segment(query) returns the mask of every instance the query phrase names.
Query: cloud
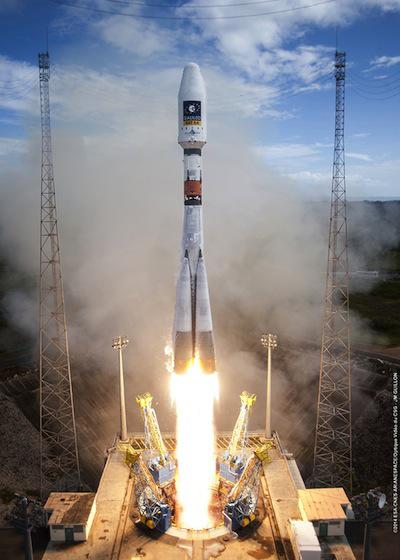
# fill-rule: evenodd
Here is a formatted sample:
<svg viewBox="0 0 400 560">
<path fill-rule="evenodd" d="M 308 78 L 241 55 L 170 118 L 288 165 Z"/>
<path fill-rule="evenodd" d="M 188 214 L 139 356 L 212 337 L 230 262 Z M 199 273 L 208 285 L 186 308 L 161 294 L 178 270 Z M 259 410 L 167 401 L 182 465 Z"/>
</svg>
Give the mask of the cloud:
<svg viewBox="0 0 400 560">
<path fill-rule="evenodd" d="M 345 156 L 346 155 L 349 158 L 356 159 L 362 161 L 371 161 L 371 157 L 367 154 L 351 152 L 346 152 Z"/>
<path fill-rule="evenodd" d="M 279 85 L 286 84 L 287 89 L 296 85 L 296 83 L 309 84 L 326 76 L 331 72 L 333 49 L 322 45 L 311 45 L 303 44 L 290 49 L 280 46 L 281 37 L 277 37 L 276 41 L 270 41 L 271 35 L 264 24 L 260 23 L 237 28 L 236 25 L 232 32 L 224 26 L 220 29 L 216 25 L 203 26 L 202 30 L 206 38 L 215 42 L 220 54 L 239 70 L 245 73 L 248 78 L 255 82 L 260 81 L 274 82 Z"/>
<path fill-rule="evenodd" d="M 14 60 L 0 54 L 0 107 L 12 111 L 33 113 L 37 113 L 38 109 L 38 70 L 34 66 L 22 61 Z"/>
<path fill-rule="evenodd" d="M 265 11 L 265 6 L 230 6 L 231 2 L 227 2 L 225 7 L 196 8 L 196 0 L 175 9 L 176 16 L 189 15 L 188 20 L 175 22 L 146 20 L 117 16 L 110 16 L 88 12 L 85 19 L 81 10 L 65 9 L 66 18 L 70 19 L 74 14 L 81 25 L 86 25 L 96 42 L 100 39 L 122 52 L 136 54 L 135 63 L 146 61 L 152 63 L 156 73 L 160 67 L 181 66 L 193 57 L 203 66 L 219 68 L 223 75 L 240 80 L 254 88 L 270 87 L 262 104 L 257 91 L 252 101 L 252 92 L 247 96 L 245 109 L 241 109 L 241 99 L 237 98 L 233 106 L 247 115 L 267 115 L 279 118 L 291 118 L 291 113 L 277 107 L 289 95 L 314 91 L 332 87 L 329 78 L 332 72 L 333 49 L 323 44 L 310 44 L 307 35 L 315 26 L 322 29 L 332 27 L 341 22 L 349 23 L 360 17 L 360 8 L 387 10 L 396 9 L 396 2 L 377 0 L 355 0 L 351 3 L 345 0 L 317 6 L 311 9 L 294 11 L 286 14 L 263 16 L 245 19 L 224 19 L 194 20 L 189 17 L 217 17 L 228 15 L 240 15 L 250 11 L 255 14 Z M 136 13 L 155 13 L 143 7 L 125 5 L 120 11 Z M 278 8 L 284 9 L 298 6 L 298 2 L 283 0 Z M 153 15 L 175 15 L 172 10 L 158 12 Z M 92 4 L 104 9 L 103 0 L 94 0 Z M 112 8 L 118 11 L 118 5 Z"/>
<path fill-rule="evenodd" d="M 400 172 L 400 159 L 384 158 L 375 158 L 375 160 L 364 162 L 360 165 L 353 163 L 347 166 L 348 177 L 347 182 L 351 196 L 358 197 L 383 197 L 398 196 L 398 179 Z"/>
<path fill-rule="evenodd" d="M 369 137 L 372 134 L 369 132 L 361 132 L 357 133 L 353 133 L 352 137 L 357 138 L 361 139 Z"/>
<path fill-rule="evenodd" d="M 334 50 L 322 45 L 307 45 L 307 35 L 314 27 L 327 28 L 350 23 L 360 17 L 361 10 L 370 9 L 377 9 L 385 11 L 400 9 L 399 0 L 355 0 L 351 2 L 343 0 L 316 6 L 311 9 L 299 10 L 283 14 L 271 14 L 267 16 L 260 15 L 266 11 L 265 6 L 229 7 L 231 1 L 224 7 L 215 7 L 207 11 L 207 16 L 216 18 L 229 15 L 241 15 L 251 13 L 260 16 L 246 19 L 219 19 L 191 22 L 195 27 L 199 28 L 206 40 L 212 41 L 223 57 L 254 80 L 271 80 L 277 77 L 297 79 L 307 83 L 329 73 Z M 286 0 L 279 3 L 279 9 L 288 9 L 299 6 L 299 3 Z M 196 0 L 193 0 L 193 10 L 189 13 L 196 17 L 204 16 L 204 10 L 195 8 Z M 289 49 L 284 45 L 295 40 L 301 44 Z"/>
<path fill-rule="evenodd" d="M 258 66 L 264 77 L 272 79 L 296 79 L 307 85 L 325 76 L 329 75 L 333 68 L 332 55 L 333 52 L 331 48 L 320 45 L 301 45 L 292 50 L 278 48 L 262 54 Z"/>
<path fill-rule="evenodd" d="M 37 70 L 34 74 L 35 67 L 26 62 L 11 59 L 5 56 L 0 54 L 0 82 L 5 89 L 14 90 L 26 85 L 26 82 L 30 82 L 33 78 L 37 76 Z"/>
<path fill-rule="evenodd" d="M 287 176 L 297 182 L 306 186 L 310 184 L 313 185 L 317 185 L 321 186 L 330 184 L 332 178 L 331 173 L 325 172 L 315 172 L 307 170 L 303 170 L 305 171 L 300 171 L 288 173 Z"/>
<path fill-rule="evenodd" d="M 305 144 L 299 143 L 282 143 L 270 145 L 258 145 L 252 149 L 262 161 L 274 167 L 281 175 L 293 181 L 297 188 L 303 192 L 318 198 L 328 195 L 332 178 L 332 160 L 331 145 L 322 143 Z M 376 156 L 373 160 L 369 154 L 354 152 L 345 152 L 347 162 L 346 171 L 347 186 L 350 196 L 359 198 L 376 196 L 381 197 L 389 197 L 397 192 L 396 187 L 400 170 L 400 162 L 396 159 L 391 159 L 386 156 Z"/>
<path fill-rule="evenodd" d="M 94 29 L 99 32 L 104 40 L 111 45 L 128 53 L 133 53 L 144 59 L 156 55 L 168 53 L 169 56 L 174 50 L 179 39 L 179 33 L 172 33 L 167 29 L 152 21 L 123 18 L 116 16 L 106 18 L 93 24 Z"/>
<path fill-rule="evenodd" d="M 273 16 L 266 18 L 255 18 L 247 20 L 244 25 L 242 20 L 212 20 L 204 21 L 188 20 L 174 23 L 117 16 L 105 16 L 89 12 L 86 22 L 80 10 L 75 10 L 77 21 L 82 25 L 86 24 L 97 41 L 99 36 L 107 43 L 123 51 L 134 53 L 142 59 L 153 58 L 158 66 L 162 59 L 166 65 L 169 59 L 179 58 L 181 66 L 190 57 L 195 56 L 197 61 L 201 63 L 207 61 L 226 69 L 228 64 L 231 68 L 245 73 L 246 78 L 254 83 L 277 82 L 273 85 L 285 84 L 287 90 L 299 84 L 307 85 L 328 75 L 332 68 L 333 49 L 322 45 L 301 44 L 293 48 L 284 47 L 287 38 L 296 39 L 301 38 L 304 32 L 304 27 L 324 20 L 323 12 L 317 6 L 312 17 L 299 12 L 295 12 L 282 16 Z M 175 12 L 179 17 L 183 14 L 193 17 L 204 16 L 211 17 L 235 13 L 242 13 L 250 8 L 230 7 L 228 2 L 225 8 L 211 7 L 207 10 L 196 8 L 194 3 L 191 9 L 186 8 L 192 4 L 187 2 L 184 11 L 178 7 Z M 66 19 L 73 17 L 74 10 L 65 9 Z M 283 8 L 293 6 L 292 2 L 284 1 Z M 96 1 L 98 7 L 104 7 L 101 1 Z M 132 7 L 132 11 L 137 13 L 138 7 Z M 257 13 L 257 7 L 252 6 L 253 12 Z M 128 6 L 122 11 L 130 11 Z M 144 13 L 145 7 L 140 10 Z"/>
<path fill-rule="evenodd" d="M 123 72 L 114 70 L 96 70 L 90 67 L 79 65 L 58 64 L 51 72 L 51 111 L 54 122 L 59 120 L 65 123 L 78 123 L 86 128 L 86 138 L 88 142 L 92 133 L 96 136 L 118 130 L 123 138 L 128 139 L 133 134 L 139 142 L 141 133 L 149 127 L 149 119 L 156 123 L 159 130 L 165 129 L 160 125 L 173 119 L 176 106 L 177 93 L 182 67 L 174 65 L 156 66 L 137 65 L 134 69 L 127 69 Z M 213 123 L 219 122 L 227 113 L 234 114 L 236 118 L 269 115 L 275 118 L 288 118 L 289 112 L 274 107 L 279 100 L 279 88 L 263 84 L 252 84 L 242 77 L 210 64 L 202 68 L 208 84 L 208 111 L 213 117 Z M 2 57 L 0 57 L 0 78 L 11 84 L 9 88 L 0 89 L 0 106 L 8 111 L 8 115 L 15 113 L 27 116 L 37 116 L 39 112 L 39 104 L 38 69 L 31 65 Z"/>
<path fill-rule="evenodd" d="M 400 0 L 367 0 L 363 3 L 363 0 L 359 0 L 360 4 L 364 3 L 365 5 L 371 8 L 378 8 L 382 10 L 384 12 L 391 12 L 400 10 Z"/>
<path fill-rule="evenodd" d="M 393 66 L 400 63 L 400 56 L 381 56 L 373 59 L 370 64 L 374 67 L 377 68 L 384 68 Z"/>
<path fill-rule="evenodd" d="M 255 152 L 269 160 L 277 160 L 293 158 L 300 158 L 313 156 L 319 153 L 315 146 L 311 145 L 296 143 L 281 143 L 279 144 L 260 146 L 255 147 Z"/>
<path fill-rule="evenodd" d="M 349 24 L 358 18 L 364 10 L 396 11 L 400 9 L 400 0 L 339 0 L 314 6 L 310 9 L 289 11 L 302 5 L 296 0 L 281 0 L 278 11 L 288 10 L 288 13 L 271 14 L 276 8 L 263 5 L 237 6 L 234 0 L 225 2 L 223 6 L 196 7 L 198 1 L 194 0 L 174 9 L 168 8 L 155 10 L 145 6 L 113 6 L 114 11 L 142 15 L 188 17 L 177 21 L 143 19 L 132 17 L 113 16 L 65 7 L 64 11 L 68 26 L 74 15 L 79 24 L 88 25 L 98 40 L 99 30 L 101 38 L 111 45 L 126 52 L 132 52 L 143 58 L 158 56 L 165 60 L 169 57 L 178 57 L 182 65 L 185 55 L 211 60 L 220 65 L 227 63 L 241 72 L 254 82 L 278 80 L 282 83 L 289 82 L 294 86 L 297 82 L 309 84 L 329 74 L 332 68 L 333 49 L 323 45 L 307 44 L 307 34 L 315 28 L 333 28 L 339 24 Z M 87 4 L 104 10 L 104 0 L 92 0 Z M 291 48 L 286 47 L 289 41 L 301 43 Z M 248 14 L 255 16 L 243 19 L 239 17 Z"/>
<path fill-rule="evenodd" d="M 28 148 L 26 140 L 13 138 L 0 137 L 0 157 L 6 157 L 17 154 L 22 154 L 27 152 Z"/>
<path fill-rule="evenodd" d="M 346 167 L 346 180 L 348 196 L 353 199 L 359 199 L 376 197 L 376 199 L 385 198 L 398 198 L 398 190 L 396 187 L 398 183 L 398 176 L 400 173 L 400 161 L 395 159 L 382 158 L 373 160 L 368 156 L 366 157 L 370 159 L 349 157 Z M 308 193 L 314 193 L 315 197 L 320 198 L 323 193 L 329 193 L 330 185 L 332 180 L 331 163 L 330 158 L 322 170 L 321 165 L 312 167 L 309 164 L 307 169 L 301 169 L 300 166 L 295 170 L 291 169 L 285 173 L 285 166 L 282 164 L 279 170 L 296 183 L 297 187 Z M 350 153 L 346 153 L 347 158 Z M 356 154 L 363 156 L 366 154 Z"/>
</svg>

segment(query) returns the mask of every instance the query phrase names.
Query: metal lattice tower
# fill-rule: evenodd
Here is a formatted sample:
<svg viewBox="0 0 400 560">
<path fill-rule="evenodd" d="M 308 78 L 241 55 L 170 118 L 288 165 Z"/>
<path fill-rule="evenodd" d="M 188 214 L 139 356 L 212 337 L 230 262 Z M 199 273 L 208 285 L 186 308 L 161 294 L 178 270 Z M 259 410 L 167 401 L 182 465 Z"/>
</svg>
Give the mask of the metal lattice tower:
<svg viewBox="0 0 400 560">
<path fill-rule="evenodd" d="M 41 187 L 40 273 L 39 317 L 40 375 L 40 443 L 41 465 L 41 493 L 42 499 L 51 491 L 76 490 L 80 488 L 80 475 L 69 356 L 60 255 L 52 156 L 49 93 L 50 67 L 49 53 L 39 53 L 39 68 L 42 144 Z"/>
<path fill-rule="evenodd" d="M 349 286 L 347 232 L 344 138 L 345 86 L 345 53 L 336 51 L 335 58 L 336 100 L 334 157 L 327 274 L 324 318 L 323 323 L 317 420 L 314 454 L 313 480 L 314 486 L 342 486 L 351 492 L 352 486 L 351 396 L 351 374 L 349 328 Z"/>
</svg>

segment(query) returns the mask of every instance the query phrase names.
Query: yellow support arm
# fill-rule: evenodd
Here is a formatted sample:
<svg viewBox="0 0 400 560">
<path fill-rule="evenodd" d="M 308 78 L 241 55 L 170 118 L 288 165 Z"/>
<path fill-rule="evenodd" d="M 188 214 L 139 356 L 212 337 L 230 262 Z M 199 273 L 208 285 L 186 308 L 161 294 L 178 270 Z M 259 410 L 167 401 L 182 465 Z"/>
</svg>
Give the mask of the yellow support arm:
<svg viewBox="0 0 400 560">
<path fill-rule="evenodd" d="M 241 402 L 241 406 L 240 411 L 232 435 L 228 449 L 228 455 L 231 460 L 237 452 L 239 443 L 245 444 L 244 443 L 246 437 L 248 420 L 250 410 L 256 400 L 256 394 L 250 394 L 246 391 L 243 391 L 240 396 Z"/>
<path fill-rule="evenodd" d="M 154 495 L 159 501 L 163 501 L 163 496 L 159 488 L 155 482 L 147 466 L 143 460 L 140 452 L 136 450 L 130 444 L 118 445 L 118 446 L 121 451 L 125 451 L 125 460 L 126 464 L 130 467 L 136 464 L 136 468 L 140 471 L 140 476 L 145 479 L 146 485 L 150 487 Z"/>
<path fill-rule="evenodd" d="M 275 446 L 271 443 L 266 443 L 255 449 L 253 455 L 249 459 L 238 482 L 236 484 L 232 489 L 229 495 L 229 501 L 234 501 L 238 499 L 241 495 L 246 485 L 249 481 L 253 473 L 254 468 L 263 463 L 271 461 L 268 451 Z"/>
<path fill-rule="evenodd" d="M 167 460 L 167 452 L 161 433 L 155 412 L 152 406 L 153 396 L 149 393 L 145 393 L 136 397 L 136 401 L 141 409 L 145 424 L 145 429 L 150 440 L 148 443 L 151 449 L 156 449 L 160 457 L 160 462 L 164 465 Z"/>
</svg>

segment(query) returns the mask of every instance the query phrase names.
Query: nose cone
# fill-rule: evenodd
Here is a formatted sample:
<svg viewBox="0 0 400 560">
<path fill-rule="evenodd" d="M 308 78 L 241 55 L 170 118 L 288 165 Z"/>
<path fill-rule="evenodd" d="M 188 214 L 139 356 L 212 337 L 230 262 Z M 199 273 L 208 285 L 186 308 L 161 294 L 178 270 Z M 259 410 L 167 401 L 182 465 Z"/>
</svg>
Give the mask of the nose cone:
<svg viewBox="0 0 400 560">
<path fill-rule="evenodd" d="M 185 149 L 201 149 L 206 142 L 207 131 L 206 118 L 206 93 L 205 84 L 198 65 L 195 63 L 190 63 L 185 66 L 183 72 L 178 97 L 178 143 Z"/>
<path fill-rule="evenodd" d="M 205 98 L 205 86 L 203 78 L 198 65 L 192 62 L 186 65 L 183 71 L 179 92 L 179 97 L 182 99 L 198 99 Z"/>
</svg>

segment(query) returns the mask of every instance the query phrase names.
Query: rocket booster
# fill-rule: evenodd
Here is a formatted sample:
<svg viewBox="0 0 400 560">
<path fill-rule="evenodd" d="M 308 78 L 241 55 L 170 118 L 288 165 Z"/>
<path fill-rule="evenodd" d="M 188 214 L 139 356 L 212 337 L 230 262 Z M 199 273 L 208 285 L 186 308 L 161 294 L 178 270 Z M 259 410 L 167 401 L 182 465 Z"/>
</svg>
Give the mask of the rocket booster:
<svg viewBox="0 0 400 560">
<path fill-rule="evenodd" d="M 198 356 L 202 372 L 211 373 L 216 371 L 211 312 L 207 277 L 203 253 L 202 199 L 202 149 L 206 142 L 206 93 L 203 79 L 197 64 L 189 63 L 184 69 L 178 96 L 178 141 L 184 152 L 184 216 L 180 273 L 177 282 L 173 339 L 174 349 L 174 368 L 176 373 L 181 374 L 187 371 L 194 357 Z"/>
</svg>

